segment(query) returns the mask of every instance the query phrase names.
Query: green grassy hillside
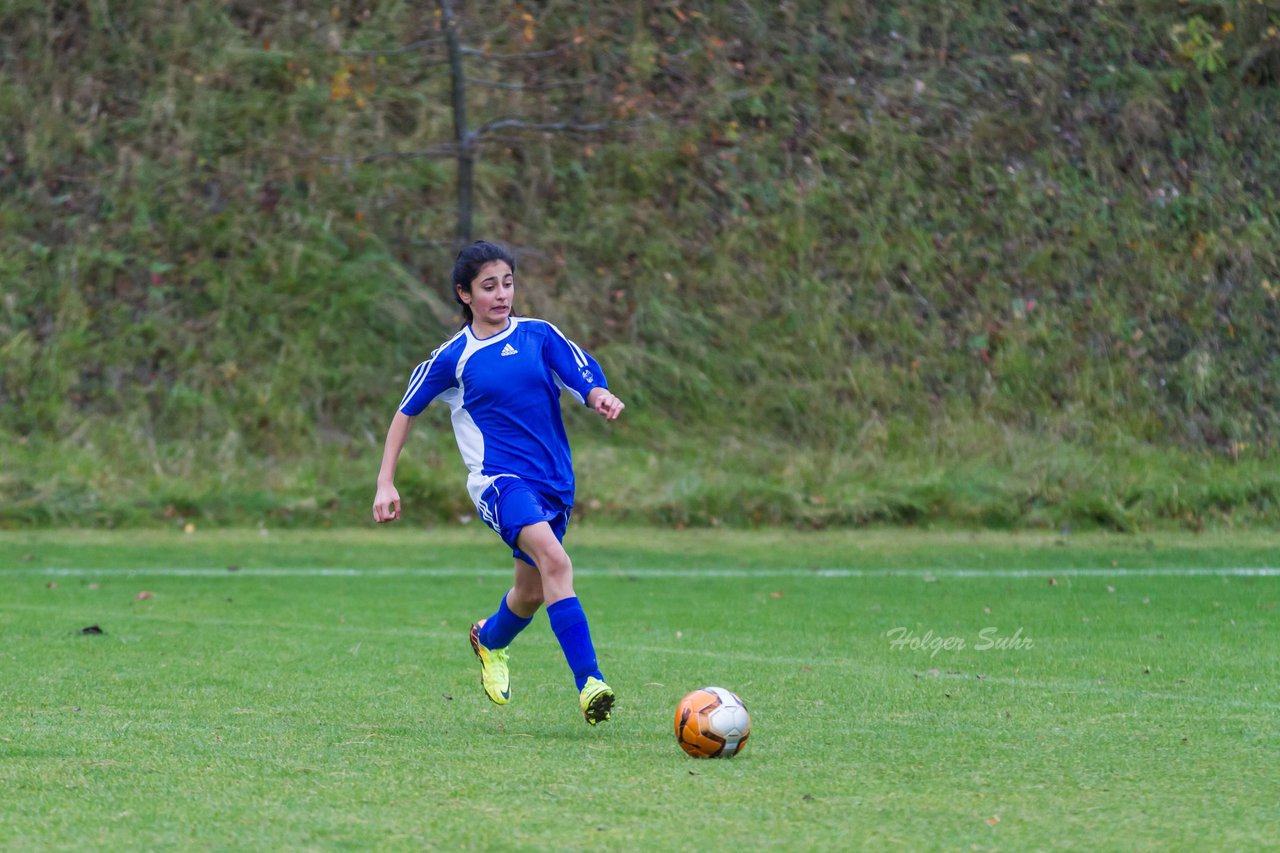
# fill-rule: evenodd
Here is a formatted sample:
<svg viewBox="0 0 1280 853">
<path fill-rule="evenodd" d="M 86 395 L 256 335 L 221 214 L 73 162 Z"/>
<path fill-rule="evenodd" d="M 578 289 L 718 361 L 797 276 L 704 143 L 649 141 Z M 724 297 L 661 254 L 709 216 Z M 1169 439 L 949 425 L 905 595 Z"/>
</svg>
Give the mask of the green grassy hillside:
<svg viewBox="0 0 1280 853">
<path fill-rule="evenodd" d="M 583 514 L 675 523 L 971 522 L 1005 525 L 1277 522 L 1280 518 L 1280 266 L 1276 187 L 1280 185 L 1280 2 L 989 3 L 985 2 L 571 4 L 466 4 L 467 102 L 472 127 L 514 115 L 536 124 L 609 125 L 602 133 L 506 129 L 486 135 L 477 151 L 475 231 L 518 249 L 524 312 L 550 318 L 599 356 L 630 409 L 615 431 L 573 414 Z M 5 523 L 217 520 L 348 523 L 365 518 L 384 429 L 410 369 L 458 324 L 447 290 L 455 220 L 450 91 L 435 3 L 12 2 L 0 10 L 0 513 Z M 449 519 L 468 512 L 446 419 L 431 414 L 410 445 L 400 485 L 418 518 Z"/>
</svg>

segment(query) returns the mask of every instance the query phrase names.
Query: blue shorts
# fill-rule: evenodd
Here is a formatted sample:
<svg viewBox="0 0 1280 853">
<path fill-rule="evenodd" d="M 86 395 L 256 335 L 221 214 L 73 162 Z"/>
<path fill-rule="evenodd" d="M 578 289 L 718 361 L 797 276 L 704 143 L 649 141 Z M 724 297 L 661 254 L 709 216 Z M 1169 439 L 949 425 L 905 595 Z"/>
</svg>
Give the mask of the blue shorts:
<svg viewBox="0 0 1280 853">
<path fill-rule="evenodd" d="M 564 506 L 557 499 L 540 494 L 524 481 L 514 476 L 502 476 L 495 480 L 481 495 L 476 508 L 480 518 L 499 535 L 512 550 L 513 557 L 536 567 L 534 560 L 517 547 L 517 540 L 523 527 L 547 521 L 558 541 L 562 542 L 571 514 L 571 507 Z"/>
</svg>

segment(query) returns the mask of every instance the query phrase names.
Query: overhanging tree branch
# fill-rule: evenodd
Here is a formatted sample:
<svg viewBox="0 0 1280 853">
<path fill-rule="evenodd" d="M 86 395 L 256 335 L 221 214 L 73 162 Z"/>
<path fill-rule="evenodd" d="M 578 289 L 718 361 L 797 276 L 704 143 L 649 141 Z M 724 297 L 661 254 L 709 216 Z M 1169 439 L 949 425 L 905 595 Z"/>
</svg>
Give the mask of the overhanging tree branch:
<svg viewBox="0 0 1280 853">
<path fill-rule="evenodd" d="M 476 139 L 497 130 L 514 129 L 536 132 L 589 133 L 596 133 L 614 129 L 616 125 L 605 123 L 584 124 L 569 122 L 537 122 L 519 118 L 505 117 L 488 122 L 476 129 L 471 135 L 471 139 Z"/>
<path fill-rule="evenodd" d="M 499 62 L 547 58 L 558 55 L 562 52 L 561 48 L 539 51 L 535 51 L 510 54 L 493 54 L 481 49 L 463 46 L 459 49 L 464 55 L 476 57 Z"/>
<path fill-rule="evenodd" d="M 519 136 L 499 137 L 494 135 L 496 131 L 507 129 L 534 132 L 548 132 L 582 134 L 600 133 L 637 126 L 656 119 L 650 118 L 640 120 L 594 124 L 544 123 L 513 118 L 508 118 L 489 123 L 469 133 L 469 144 L 473 153 L 477 145 L 503 143 L 513 144 L 519 142 Z M 400 160 L 437 157 L 457 157 L 463 148 L 456 143 L 443 143 L 428 148 L 399 151 L 382 151 L 356 155 L 329 155 L 319 157 L 320 162 L 350 165 L 357 163 L 361 164 L 385 160 Z"/>
</svg>

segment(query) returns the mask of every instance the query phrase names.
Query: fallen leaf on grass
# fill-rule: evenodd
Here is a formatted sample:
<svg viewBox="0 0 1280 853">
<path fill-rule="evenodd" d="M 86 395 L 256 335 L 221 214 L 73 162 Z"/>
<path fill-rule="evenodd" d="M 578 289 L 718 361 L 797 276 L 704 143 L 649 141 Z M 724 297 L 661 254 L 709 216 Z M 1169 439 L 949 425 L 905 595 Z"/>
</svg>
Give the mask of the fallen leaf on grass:
<svg viewBox="0 0 1280 853">
<path fill-rule="evenodd" d="M 144 590 L 137 593 L 135 597 L 136 600 L 146 600 L 154 598 L 154 593 Z"/>
<path fill-rule="evenodd" d="M 993 815 L 985 820 L 987 826 L 994 827 L 1000 823 L 1000 818 Z"/>
</svg>

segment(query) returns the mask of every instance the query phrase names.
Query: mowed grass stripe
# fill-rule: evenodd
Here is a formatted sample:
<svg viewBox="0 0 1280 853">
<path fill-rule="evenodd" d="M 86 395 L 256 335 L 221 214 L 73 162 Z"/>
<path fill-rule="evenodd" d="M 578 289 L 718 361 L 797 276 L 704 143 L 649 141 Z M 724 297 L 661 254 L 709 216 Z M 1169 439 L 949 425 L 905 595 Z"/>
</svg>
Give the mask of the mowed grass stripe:
<svg viewBox="0 0 1280 853">
<path fill-rule="evenodd" d="M 460 630 L 430 629 L 407 626 L 390 628 L 365 624 L 238 619 L 200 615 L 169 616 L 151 613 L 129 615 L 134 628 L 144 624 L 171 624 L 268 631 L 331 633 L 350 637 L 407 638 L 463 648 Z M 992 676 L 973 672 L 943 671 L 936 660 L 925 658 L 929 665 L 918 676 L 1065 693 L 1081 693 L 1199 703 L 1251 710 L 1280 711 L 1280 704 L 1262 698 L 1235 698 L 1218 695 L 1204 696 L 1188 693 L 1160 693 L 1143 688 L 1108 685 L 1095 680 L 1048 680 Z M 739 645 L 731 651 L 735 661 L 777 667 L 799 666 L 853 668 L 866 665 L 868 660 L 852 657 L 806 656 L 763 654 L 745 651 Z M 615 638 L 609 643 L 609 651 L 614 654 L 668 655 L 702 657 L 726 652 L 703 643 L 663 645 L 629 643 Z M 65 604 L 10 603 L 7 608 L 28 611 L 65 611 Z"/>
</svg>

